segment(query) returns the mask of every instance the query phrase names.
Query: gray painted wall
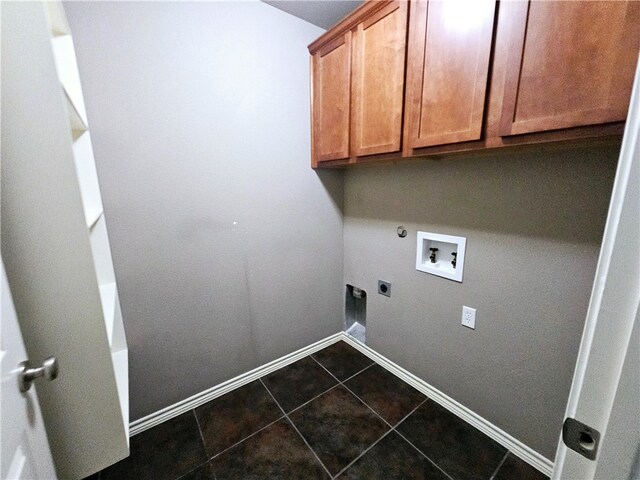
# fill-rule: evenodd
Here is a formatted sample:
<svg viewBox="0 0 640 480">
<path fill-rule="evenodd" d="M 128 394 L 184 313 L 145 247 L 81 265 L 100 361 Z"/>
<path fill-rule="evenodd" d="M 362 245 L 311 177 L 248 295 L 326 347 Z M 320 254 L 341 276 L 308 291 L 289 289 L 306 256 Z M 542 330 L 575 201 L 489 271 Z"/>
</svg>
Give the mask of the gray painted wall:
<svg viewBox="0 0 640 480">
<path fill-rule="evenodd" d="M 570 384 L 591 288 L 617 157 L 617 148 L 541 149 L 538 153 L 491 155 L 349 170 L 345 173 L 344 282 L 340 282 L 343 265 L 342 172 L 312 172 L 309 167 L 308 57 L 305 46 L 323 31 L 261 3 L 67 3 L 66 8 L 74 35 L 108 222 L 131 356 L 131 415 L 138 418 L 339 330 L 345 282 L 368 290 L 368 344 L 549 458 L 553 457 Z M 464 284 L 415 271 L 415 233 L 419 229 L 468 237 Z M 474 332 L 459 325 L 462 304 L 477 308 L 477 327 Z M 375 294 L 377 279 L 393 282 L 391 299 Z M 408 237 L 400 240 L 394 232 L 400 223 L 411 231 Z"/>
<path fill-rule="evenodd" d="M 108 225 L 130 353 L 130 404 L 132 421 L 338 331 L 342 316 L 342 174 L 310 170 L 308 44 L 324 31 L 260 2 L 162 3 L 71 2 L 64 5 L 73 32 Z"/>
<path fill-rule="evenodd" d="M 351 169 L 345 175 L 344 262 L 344 281 L 368 291 L 367 312 L 367 344 L 539 452 L 553 460 L 567 400 L 591 290 L 617 159 L 618 147 L 553 150 L 541 148 L 539 152 L 453 158 L 440 161 Z M 463 284 L 415 271 L 417 230 L 468 237 Z M 460 325 L 463 304 L 478 309 L 475 332 Z M 392 298 L 377 294 L 377 279 L 392 282 Z M 398 224 L 406 226 L 410 233 L 404 240 L 395 235 Z"/>
</svg>

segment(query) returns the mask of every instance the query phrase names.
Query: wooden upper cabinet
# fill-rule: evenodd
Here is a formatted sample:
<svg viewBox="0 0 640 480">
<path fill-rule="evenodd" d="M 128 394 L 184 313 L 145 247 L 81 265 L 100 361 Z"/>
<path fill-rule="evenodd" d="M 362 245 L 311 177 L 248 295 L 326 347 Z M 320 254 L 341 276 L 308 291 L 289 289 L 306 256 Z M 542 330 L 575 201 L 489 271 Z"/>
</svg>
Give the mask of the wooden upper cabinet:
<svg viewBox="0 0 640 480">
<path fill-rule="evenodd" d="M 325 162 L 343 164 L 358 157 L 377 154 L 400 152 L 402 139 L 403 99 L 408 11 L 408 2 L 404 0 L 367 1 L 333 28 L 308 47 L 312 57 L 312 166 Z"/>
<path fill-rule="evenodd" d="M 393 1 L 358 24 L 353 32 L 352 49 L 352 85 L 351 152 L 352 156 L 360 156 L 385 153 L 398 152 L 401 148 L 406 39 L 408 6 L 406 1 Z"/>
<path fill-rule="evenodd" d="M 500 124 L 500 135 L 511 135 L 622 121 L 626 118 L 634 72 L 640 43 L 640 1 L 553 1 L 507 2 L 504 6 L 509 17 L 509 41 L 510 49 L 506 68 L 505 87 Z"/>
<path fill-rule="evenodd" d="M 454 1 L 418 0 L 411 2 L 409 34 L 405 129 L 406 154 L 410 154 L 411 149 L 480 139 L 481 135 L 494 22 L 495 0 Z"/>
<path fill-rule="evenodd" d="M 343 35 L 334 39 L 322 47 L 312 58 L 312 85 L 313 91 L 312 114 L 312 162 L 315 164 L 320 161 L 344 159 L 350 156 L 349 142 L 350 120 L 351 32 L 347 32 Z"/>
</svg>

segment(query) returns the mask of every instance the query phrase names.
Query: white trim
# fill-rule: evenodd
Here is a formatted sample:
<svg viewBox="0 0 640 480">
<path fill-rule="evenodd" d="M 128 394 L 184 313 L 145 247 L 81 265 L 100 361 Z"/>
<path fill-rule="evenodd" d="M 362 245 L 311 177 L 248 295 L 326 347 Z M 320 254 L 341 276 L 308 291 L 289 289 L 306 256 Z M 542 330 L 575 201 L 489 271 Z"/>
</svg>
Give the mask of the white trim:
<svg viewBox="0 0 640 480">
<path fill-rule="evenodd" d="M 503 446 L 518 457 L 547 476 L 551 475 L 553 468 L 553 462 L 469 409 L 421 379 L 417 377 L 367 346 L 345 333 L 342 339 L 375 362 L 431 399 L 479 430 L 492 439 Z"/>
<path fill-rule="evenodd" d="M 485 434 L 506 448 L 515 455 L 549 477 L 553 469 L 553 462 L 543 456 L 472 411 L 417 377 L 360 342 L 345 332 L 339 332 L 315 343 L 236 377 L 175 404 L 131 423 L 130 434 L 132 436 L 168 420 L 283 367 L 341 340 L 349 344 L 390 372 Z"/>
<path fill-rule="evenodd" d="M 343 339 L 343 333 L 339 332 L 315 343 L 233 378 L 220 384 L 137 420 L 130 424 L 130 436 L 133 436 L 212 400 L 242 386 L 294 362 Z"/>
</svg>

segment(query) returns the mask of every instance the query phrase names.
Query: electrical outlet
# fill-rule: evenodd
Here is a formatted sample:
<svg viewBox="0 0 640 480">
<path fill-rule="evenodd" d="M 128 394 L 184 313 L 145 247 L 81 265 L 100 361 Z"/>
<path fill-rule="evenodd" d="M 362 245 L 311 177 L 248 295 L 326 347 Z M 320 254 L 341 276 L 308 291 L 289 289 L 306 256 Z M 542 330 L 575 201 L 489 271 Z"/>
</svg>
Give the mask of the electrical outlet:
<svg viewBox="0 0 640 480">
<path fill-rule="evenodd" d="M 462 315 L 462 325 L 475 330 L 476 313 L 476 309 L 467 306 L 463 306 Z"/>
</svg>

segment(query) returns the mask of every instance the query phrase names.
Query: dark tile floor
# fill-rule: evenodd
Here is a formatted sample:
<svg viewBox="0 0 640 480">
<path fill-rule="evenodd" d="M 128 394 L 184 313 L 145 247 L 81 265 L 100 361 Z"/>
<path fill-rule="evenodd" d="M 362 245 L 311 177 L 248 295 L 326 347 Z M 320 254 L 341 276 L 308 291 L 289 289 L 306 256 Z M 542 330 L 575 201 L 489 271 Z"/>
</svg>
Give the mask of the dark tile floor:
<svg viewBox="0 0 640 480">
<path fill-rule="evenodd" d="M 337 478 L 341 479 L 542 480 L 547 478 L 476 429 L 446 410 L 363 355 L 345 342 L 341 341 L 131 438 L 131 456 L 95 475 L 92 480 L 128 480 L 322 479 Z"/>
</svg>

